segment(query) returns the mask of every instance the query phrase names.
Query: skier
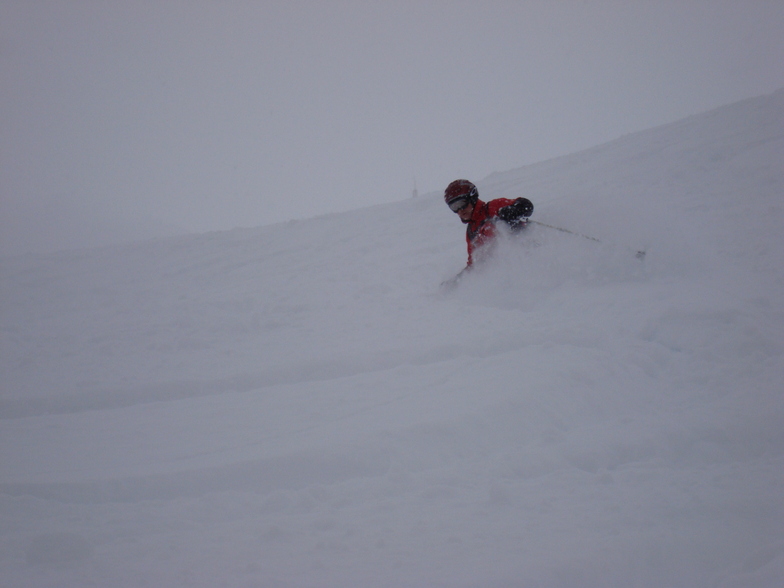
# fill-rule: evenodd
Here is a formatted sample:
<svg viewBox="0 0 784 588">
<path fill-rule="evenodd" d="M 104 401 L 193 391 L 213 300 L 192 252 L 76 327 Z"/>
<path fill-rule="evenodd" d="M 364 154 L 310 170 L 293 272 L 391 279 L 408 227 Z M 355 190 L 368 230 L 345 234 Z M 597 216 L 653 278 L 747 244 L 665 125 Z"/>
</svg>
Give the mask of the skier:
<svg viewBox="0 0 784 588">
<path fill-rule="evenodd" d="M 466 235 L 468 258 L 466 267 L 456 278 L 471 268 L 480 251 L 486 248 L 494 239 L 496 235 L 496 223 L 499 219 L 507 223 L 513 232 L 519 231 L 527 225 L 528 219 L 533 211 L 533 205 L 530 200 L 523 198 L 511 199 L 501 198 L 492 200 L 486 203 L 479 200 L 477 187 L 470 181 L 463 179 L 459 179 L 450 183 L 445 191 L 444 198 L 450 209 L 457 214 L 462 222 L 467 225 Z"/>
</svg>

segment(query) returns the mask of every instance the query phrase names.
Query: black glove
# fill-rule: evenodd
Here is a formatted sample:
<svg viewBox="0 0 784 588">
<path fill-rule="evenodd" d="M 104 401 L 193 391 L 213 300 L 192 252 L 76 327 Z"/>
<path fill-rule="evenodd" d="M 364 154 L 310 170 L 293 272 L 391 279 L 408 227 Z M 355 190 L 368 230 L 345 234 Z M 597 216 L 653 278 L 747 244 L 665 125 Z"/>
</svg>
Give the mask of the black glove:
<svg viewBox="0 0 784 588">
<path fill-rule="evenodd" d="M 525 218 L 531 216 L 534 207 L 530 200 L 523 198 L 518 198 L 511 204 L 500 209 L 497 214 L 500 219 L 511 224 L 516 224 L 519 222 L 525 222 Z"/>
</svg>

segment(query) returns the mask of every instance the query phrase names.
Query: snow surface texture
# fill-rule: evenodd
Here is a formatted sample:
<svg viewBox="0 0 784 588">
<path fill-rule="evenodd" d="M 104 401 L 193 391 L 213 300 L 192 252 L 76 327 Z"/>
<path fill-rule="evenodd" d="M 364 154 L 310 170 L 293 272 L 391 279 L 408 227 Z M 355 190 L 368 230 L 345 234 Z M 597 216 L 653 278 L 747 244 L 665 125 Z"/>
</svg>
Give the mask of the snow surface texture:
<svg viewBox="0 0 784 588">
<path fill-rule="evenodd" d="M 491 176 L 478 185 L 483 198 L 527 196 L 536 204 L 534 219 L 598 238 L 600 243 L 535 224 L 518 237 L 503 237 L 492 259 L 448 292 L 438 287 L 465 262 L 464 228 L 437 195 L 312 220 L 90 250 L 2 259 L 2 394 L 0 406 L 0 577 L 4 586 L 480 587 L 671 586 L 784 586 L 784 247 L 784 92 L 779 91 L 558 159 Z"/>
</svg>

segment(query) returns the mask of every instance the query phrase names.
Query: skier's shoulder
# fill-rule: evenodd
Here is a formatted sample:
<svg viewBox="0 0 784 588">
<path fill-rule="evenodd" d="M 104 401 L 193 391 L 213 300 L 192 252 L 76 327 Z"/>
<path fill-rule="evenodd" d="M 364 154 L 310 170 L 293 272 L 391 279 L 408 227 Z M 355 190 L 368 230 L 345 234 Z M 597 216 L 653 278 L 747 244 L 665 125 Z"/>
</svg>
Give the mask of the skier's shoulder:
<svg viewBox="0 0 784 588">
<path fill-rule="evenodd" d="M 501 198 L 497 198 L 487 202 L 487 210 L 489 216 L 496 216 L 499 210 L 515 203 L 515 199 Z"/>
</svg>

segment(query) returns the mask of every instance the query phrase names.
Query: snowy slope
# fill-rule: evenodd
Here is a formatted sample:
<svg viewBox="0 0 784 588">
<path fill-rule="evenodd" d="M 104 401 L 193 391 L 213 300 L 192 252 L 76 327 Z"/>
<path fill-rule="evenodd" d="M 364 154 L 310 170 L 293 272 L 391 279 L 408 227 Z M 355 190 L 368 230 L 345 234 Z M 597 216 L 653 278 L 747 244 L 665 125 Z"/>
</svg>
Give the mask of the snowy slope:
<svg viewBox="0 0 784 588">
<path fill-rule="evenodd" d="M 520 239 L 503 239 L 494 259 L 450 293 L 438 287 L 465 264 L 464 229 L 436 194 L 394 204 L 285 224 L 2 261 L 0 444 L 0 576 L 8 586 L 780 586 L 784 580 L 784 401 L 784 254 L 782 250 L 784 175 L 784 92 L 779 91 L 558 159 L 488 177 L 478 185 L 483 198 L 526 196 L 536 203 L 534 219 L 598 238 L 601 243 L 534 224 Z"/>
</svg>

